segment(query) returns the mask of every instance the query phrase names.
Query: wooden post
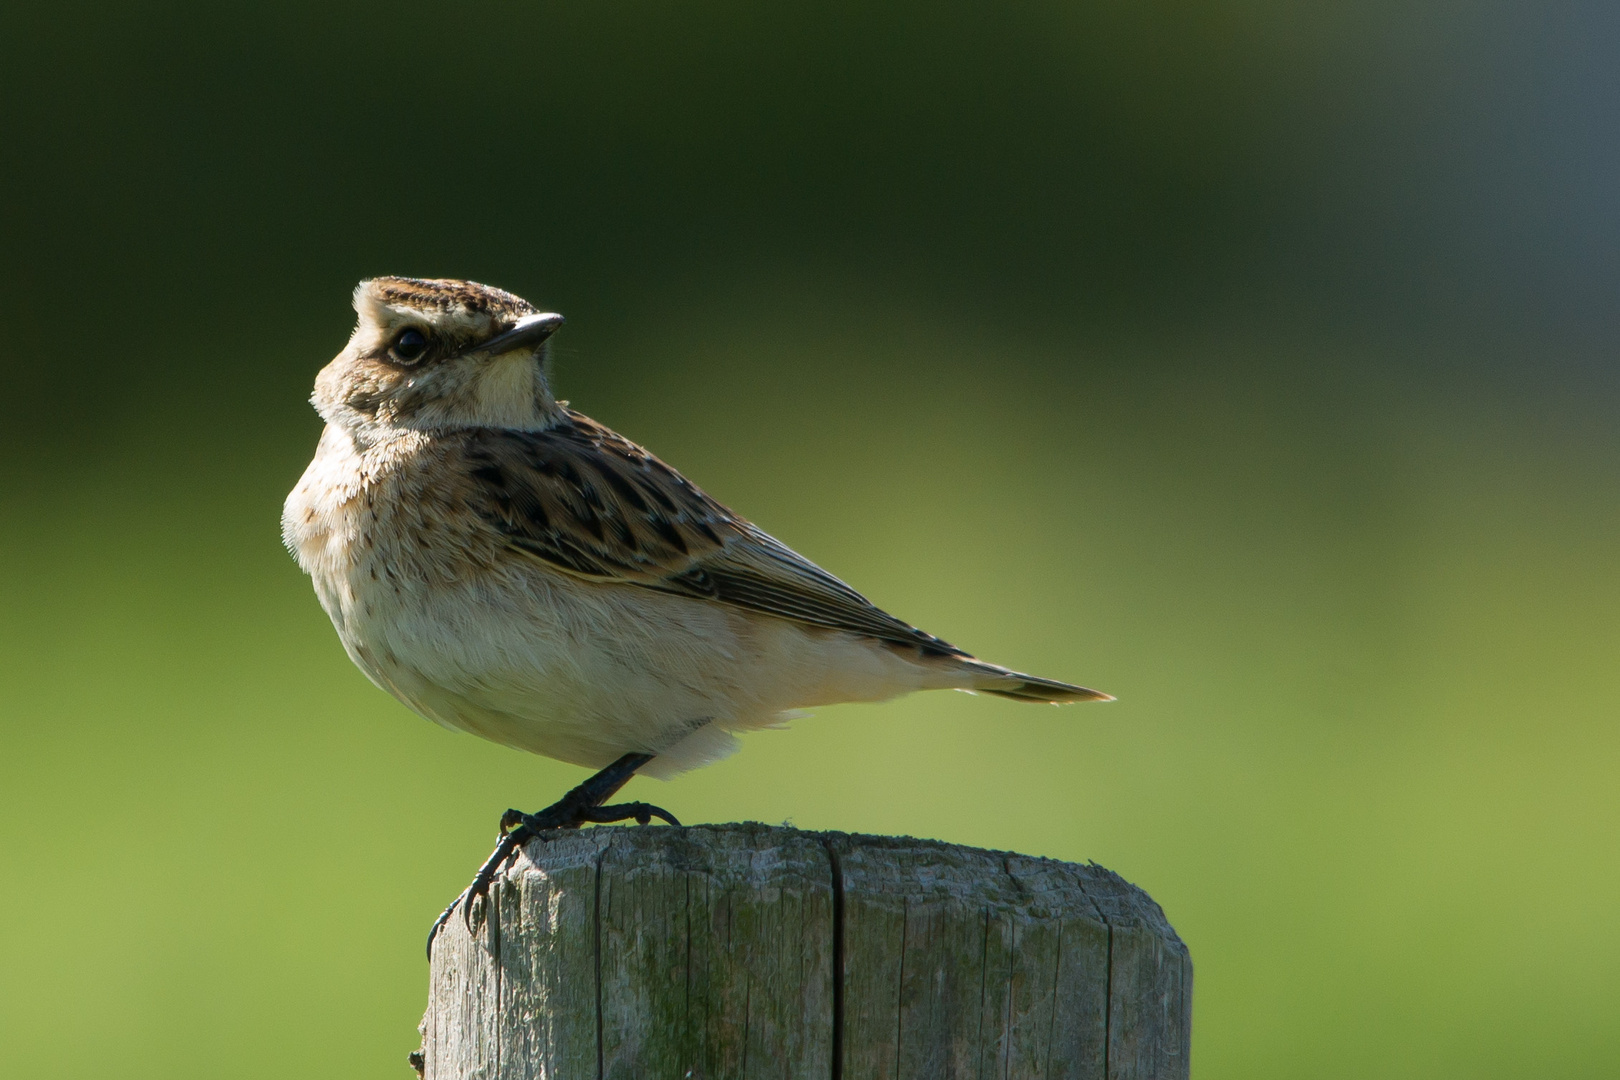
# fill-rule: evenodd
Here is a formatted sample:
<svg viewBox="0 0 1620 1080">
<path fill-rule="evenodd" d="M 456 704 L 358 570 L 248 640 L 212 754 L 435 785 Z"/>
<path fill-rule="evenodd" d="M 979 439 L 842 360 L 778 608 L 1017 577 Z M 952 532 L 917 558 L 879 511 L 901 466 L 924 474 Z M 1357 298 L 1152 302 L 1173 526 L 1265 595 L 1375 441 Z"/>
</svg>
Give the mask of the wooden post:
<svg viewBox="0 0 1620 1080">
<path fill-rule="evenodd" d="M 783 1080 L 990 1080 L 1168 1080 L 1188 1077 L 1192 978 L 1188 952 L 1149 896 L 1101 868 L 909 839 L 844 835 L 746 824 L 681 828 L 604 827 L 534 839 L 475 913 L 473 935 L 454 917 L 435 945 L 420 1061 L 426 1080 L 712 1080 L 768 1077 Z"/>
</svg>

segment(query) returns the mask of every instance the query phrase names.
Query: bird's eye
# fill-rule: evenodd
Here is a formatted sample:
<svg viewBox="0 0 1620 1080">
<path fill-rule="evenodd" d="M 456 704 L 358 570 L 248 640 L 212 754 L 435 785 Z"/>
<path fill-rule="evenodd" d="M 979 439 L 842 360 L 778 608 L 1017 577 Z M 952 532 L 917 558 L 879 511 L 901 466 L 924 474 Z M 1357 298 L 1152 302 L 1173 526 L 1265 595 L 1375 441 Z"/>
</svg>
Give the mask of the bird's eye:
<svg viewBox="0 0 1620 1080">
<path fill-rule="evenodd" d="M 428 338 L 417 328 L 407 328 L 396 335 L 390 347 L 390 354 L 396 361 L 406 364 L 414 364 L 423 358 L 428 348 Z"/>
</svg>

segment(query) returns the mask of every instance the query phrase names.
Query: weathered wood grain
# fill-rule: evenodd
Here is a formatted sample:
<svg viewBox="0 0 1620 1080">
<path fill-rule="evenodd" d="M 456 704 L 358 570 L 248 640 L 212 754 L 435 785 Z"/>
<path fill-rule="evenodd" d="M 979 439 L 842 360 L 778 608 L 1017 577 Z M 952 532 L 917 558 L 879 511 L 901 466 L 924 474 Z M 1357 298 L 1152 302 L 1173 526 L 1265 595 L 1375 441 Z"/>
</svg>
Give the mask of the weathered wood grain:
<svg viewBox="0 0 1620 1080">
<path fill-rule="evenodd" d="M 473 934 L 453 919 L 435 947 L 422 1050 L 426 1079 L 829 1078 L 833 1080 L 1131 1080 L 1187 1077 L 1192 973 L 1187 951 L 1150 898 L 1105 869 L 916 840 L 812 833 L 755 824 L 687 828 L 598 828 L 533 840 L 475 913 Z"/>
<path fill-rule="evenodd" d="M 1074 878 L 1054 865 L 995 853 L 923 841 L 866 837 L 835 837 L 831 842 L 843 888 L 844 1076 L 928 1080 L 985 1080 L 1012 1076 L 1103 1079 L 1107 1012 L 1108 929 Z"/>
<path fill-rule="evenodd" d="M 722 828 L 618 830 L 601 864 L 599 909 L 604 1078 L 681 1077 L 793 1078 L 830 1076 L 833 1020 L 833 893 L 825 847 L 810 837 L 760 826 Z"/>
<path fill-rule="evenodd" d="M 559 834 L 532 843 L 492 892 L 493 904 L 476 904 L 471 935 L 458 912 L 441 933 L 434 947 L 429 1008 L 423 1022 L 424 1080 L 594 1077 L 598 1074 L 596 907 L 598 864 L 614 833 L 611 829 Z"/>
<path fill-rule="evenodd" d="M 1157 902 L 1110 870 L 1091 864 L 1073 866 L 1081 885 L 1110 927 L 1109 1027 L 1109 1080 L 1183 1080 L 1189 1075 L 1192 1001 L 1192 965 L 1188 950 L 1170 926 Z"/>
<path fill-rule="evenodd" d="M 597 893 L 602 855 L 615 838 L 612 832 L 562 834 L 526 851 L 515 872 L 498 882 L 481 943 L 496 968 L 500 992 L 492 1032 L 497 1048 L 496 1061 L 486 1074 L 449 1074 L 459 1076 L 558 1078 L 597 1075 L 598 1039 L 594 1002 L 598 996 L 596 947 Z"/>
</svg>

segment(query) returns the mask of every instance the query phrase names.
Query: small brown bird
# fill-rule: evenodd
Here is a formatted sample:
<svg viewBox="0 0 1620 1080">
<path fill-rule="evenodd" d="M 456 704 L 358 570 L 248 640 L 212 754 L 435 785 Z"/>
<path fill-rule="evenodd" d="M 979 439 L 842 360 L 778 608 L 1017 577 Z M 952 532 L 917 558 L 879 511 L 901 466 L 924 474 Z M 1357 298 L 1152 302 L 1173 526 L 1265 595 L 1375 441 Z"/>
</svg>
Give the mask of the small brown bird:
<svg viewBox="0 0 1620 1080">
<path fill-rule="evenodd" d="M 351 659 L 372 681 L 426 718 L 508 745 L 601 771 L 537 815 L 506 811 L 496 852 L 434 925 L 434 934 L 460 903 L 465 915 L 521 843 L 539 829 L 674 816 L 644 803 L 602 805 L 638 771 L 665 777 L 732 753 L 736 732 L 779 725 L 807 706 L 886 699 L 916 689 L 957 688 L 1045 704 L 1110 699 L 1100 692 L 991 665 L 878 609 L 857 592 L 714 500 L 647 451 L 554 398 L 547 373 L 547 342 L 564 320 L 502 290 L 467 281 L 383 277 L 362 282 L 353 295 L 359 321 L 346 348 L 318 374 L 312 403 L 327 423 L 314 458 L 283 508 L 283 539 L 313 583 Z"/>
</svg>

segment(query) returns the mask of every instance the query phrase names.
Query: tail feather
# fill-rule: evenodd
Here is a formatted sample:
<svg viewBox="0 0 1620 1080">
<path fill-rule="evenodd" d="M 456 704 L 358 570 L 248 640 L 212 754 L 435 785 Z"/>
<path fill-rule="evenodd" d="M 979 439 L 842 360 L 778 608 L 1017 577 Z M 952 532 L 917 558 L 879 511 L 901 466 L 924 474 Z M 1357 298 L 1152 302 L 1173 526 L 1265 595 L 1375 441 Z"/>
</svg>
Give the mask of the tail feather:
<svg viewBox="0 0 1620 1080">
<path fill-rule="evenodd" d="M 1086 701 L 1115 701 L 1112 695 L 1080 686 L 1020 673 L 978 660 L 963 663 L 964 670 L 973 677 L 967 689 L 1027 702 L 1058 704 Z"/>
</svg>

